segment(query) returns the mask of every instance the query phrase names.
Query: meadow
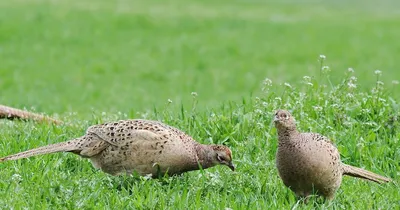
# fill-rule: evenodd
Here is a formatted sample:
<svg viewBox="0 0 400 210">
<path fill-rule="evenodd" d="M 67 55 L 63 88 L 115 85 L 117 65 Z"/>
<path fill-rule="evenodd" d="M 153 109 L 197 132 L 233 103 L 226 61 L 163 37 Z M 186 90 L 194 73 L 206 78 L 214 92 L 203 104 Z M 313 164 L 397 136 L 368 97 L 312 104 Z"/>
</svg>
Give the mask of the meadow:
<svg viewBox="0 0 400 210">
<path fill-rule="evenodd" d="M 400 72 L 397 68 L 400 45 L 400 15 L 397 1 L 321 1 L 192 0 L 138 1 L 116 0 L 10 0 L 0 2 L 0 104 L 45 113 L 67 123 L 60 125 L 54 125 L 15 121 L 0 120 L 0 156 L 81 136 L 89 125 L 120 119 L 137 118 L 156 119 L 181 129 L 200 142 L 225 144 L 231 147 L 237 169 L 234 173 L 224 166 L 156 180 L 128 176 L 113 177 L 93 168 L 89 161 L 72 154 L 53 154 L 0 164 L 0 209 L 291 209 L 400 209 L 399 175 L 400 165 L 400 90 Z M 299 203 L 292 192 L 282 184 L 275 167 L 275 154 L 277 146 L 277 135 L 272 120 L 275 109 L 290 109 L 298 122 L 299 130 L 318 132 L 330 137 L 338 147 L 343 161 L 392 178 L 395 182 L 381 185 L 346 177 L 333 202 L 324 202 L 316 198 L 306 205 Z"/>
</svg>

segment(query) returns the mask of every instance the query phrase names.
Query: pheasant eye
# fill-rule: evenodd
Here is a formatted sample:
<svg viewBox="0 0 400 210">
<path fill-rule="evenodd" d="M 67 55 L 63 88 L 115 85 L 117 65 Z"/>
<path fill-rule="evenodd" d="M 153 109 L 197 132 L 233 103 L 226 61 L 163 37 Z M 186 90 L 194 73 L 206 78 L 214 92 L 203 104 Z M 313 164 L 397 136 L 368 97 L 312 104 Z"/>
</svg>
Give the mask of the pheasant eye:
<svg viewBox="0 0 400 210">
<path fill-rule="evenodd" d="M 221 161 L 225 161 L 225 158 L 219 155 L 217 155 L 217 157 L 218 161 L 223 162 Z"/>
</svg>

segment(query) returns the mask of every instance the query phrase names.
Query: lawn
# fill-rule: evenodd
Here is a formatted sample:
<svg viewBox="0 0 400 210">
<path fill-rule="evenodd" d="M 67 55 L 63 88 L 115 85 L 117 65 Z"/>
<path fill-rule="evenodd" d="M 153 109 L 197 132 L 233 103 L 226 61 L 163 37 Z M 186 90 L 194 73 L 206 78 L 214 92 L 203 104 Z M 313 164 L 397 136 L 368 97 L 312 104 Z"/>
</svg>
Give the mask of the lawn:
<svg viewBox="0 0 400 210">
<path fill-rule="evenodd" d="M 63 126 L 0 120 L 0 156 L 81 136 L 90 125 L 118 119 L 139 118 L 157 119 L 179 128 L 203 143 L 223 143 L 231 147 L 237 169 L 234 173 L 225 167 L 217 167 L 159 180 L 149 180 L 129 176 L 113 177 L 94 169 L 88 161 L 72 154 L 53 154 L 0 164 L 0 206 L 5 209 L 123 209 L 127 208 L 148 209 L 286 209 L 292 208 L 307 209 L 319 208 L 346 209 L 395 209 L 400 207 L 399 177 L 400 165 L 400 101 L 398 61 L 400 49 L 400 24 L 399 1 L 324 1 L 298 1 L 158 0 L 138 1 L 116 0 L 57 0 L 11 0 L 0 2 L 0 103 L 7 105 L 46 113 L 66 122 Z M 277 136 L 271 120 L 277 108 L 290 109 L 298 121 L 300 130 L 318 132 L 331 137 L 341 152 L 343 161 L 391 177 L 395 182 L 382 185 L 346 177 L 333 202 L 327 203 L 314 199 L 307 205 L 297 205 L 293 193 L 285 187 L 279 178 L 275 166 Z M 326 59 L 322 61 L 319 55 L 325 55 Z"/>
</svg>

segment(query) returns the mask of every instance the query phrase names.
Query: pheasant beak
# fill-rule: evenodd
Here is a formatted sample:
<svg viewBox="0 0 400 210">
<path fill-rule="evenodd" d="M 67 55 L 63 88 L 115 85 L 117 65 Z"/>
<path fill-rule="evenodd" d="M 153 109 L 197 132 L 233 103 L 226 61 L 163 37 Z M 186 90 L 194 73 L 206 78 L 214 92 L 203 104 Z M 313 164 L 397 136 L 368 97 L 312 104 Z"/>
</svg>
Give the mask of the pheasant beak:
<svg viewBox="0 0 400 210">
<path fill-rule="evenodd" d="M 275 122 L 279 121 L 279 119 L 277 115 L 276 114 L 273 120 Z"/>
<path fill-rule="evenodd" d="M 235 167 L 233 163 L 231 162 L 233 161 L 229 162 L 227 166 L 233 171 L 235 170 Z"/>
</svg>

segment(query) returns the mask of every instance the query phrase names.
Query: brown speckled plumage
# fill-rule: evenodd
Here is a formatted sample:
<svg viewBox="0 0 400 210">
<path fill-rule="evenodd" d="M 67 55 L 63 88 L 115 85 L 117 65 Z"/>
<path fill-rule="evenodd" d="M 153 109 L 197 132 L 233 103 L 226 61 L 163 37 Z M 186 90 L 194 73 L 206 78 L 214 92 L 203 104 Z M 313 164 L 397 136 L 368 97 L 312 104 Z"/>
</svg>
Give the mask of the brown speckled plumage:
<svg viewBox="0 0 400 210">
<path fill-rule="evenodd" d="M 204 169 L 218 165 L 226 165 L 233 170 L 231 151 L 228 147 L 221 145 L 206 145 L 200 144 L 194 140 L 190 136 L 175 128 L 157 121 L 145 120 L 138 119 L 136 120 L 124 120 L 96 125 L 89 127 L 85 135 L 69 141 L 38 148 L 1 158 L 0 162 L 8 160 L 14 160 L 44 154 L 59 152 L 72 152 L 86 158 L 90 159 L 95 167 L 100 169 L 112 175 L 117 175 L 123 173 L 133 173 L 134 171 L 141 175 L 147 175 L 151 174 L 154 177 L 167 173 L 170 175 L 180 174 L 187 171 L 197 170 L 201 167 Z"/>
<path fill-rule="evenodd" d="M 380 183 L 389 182 L 390 179 L 373 173 L 366 170 L 345 164 L 341 162 L 339 152 L 328 138 L 317 133 L 301 133 L 296 129 L 295 120 L 287 110 L 278 110 L 275 115 L 275 123 L 278 133 L 278 148 L 276 156 L 276 163 L 279 174 L 284 184 L 292 190 L 299 197 L 306 197 L 315 191 L 319 194 L 330 200 L 334 198 L 335 193 L 340 186 L 343 175 L 347 175 L 361 178 Z"/>
</svg>

